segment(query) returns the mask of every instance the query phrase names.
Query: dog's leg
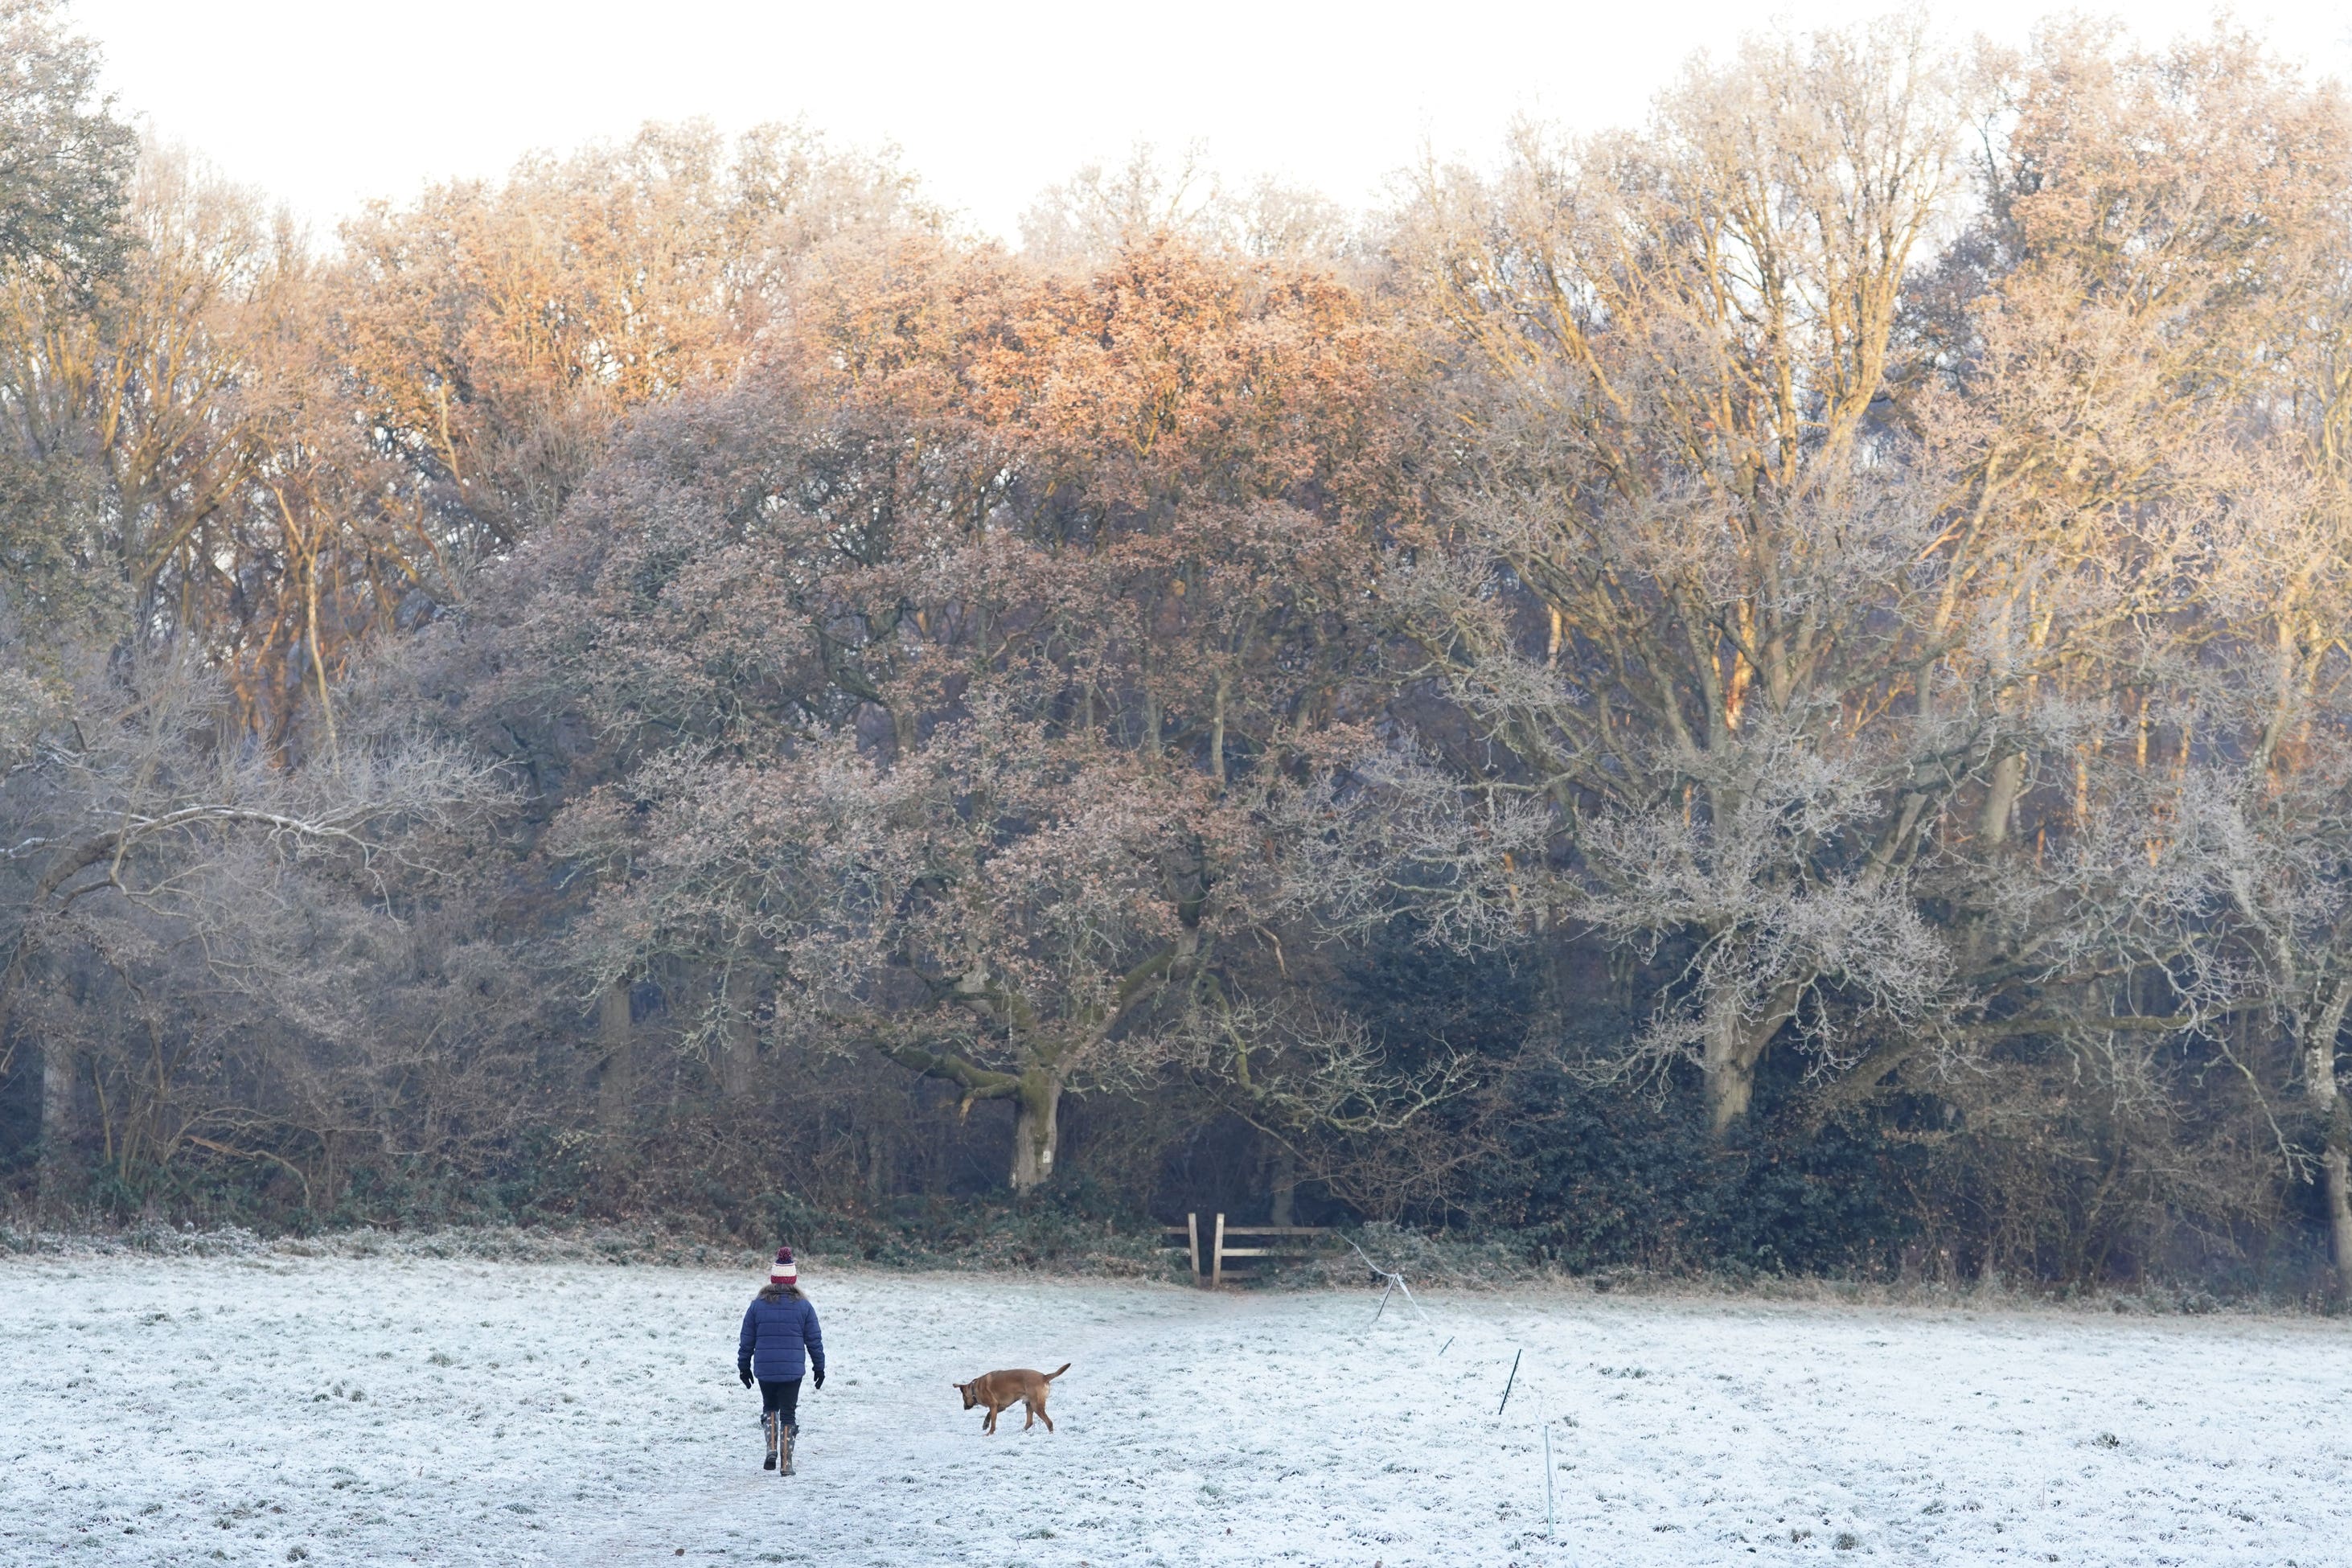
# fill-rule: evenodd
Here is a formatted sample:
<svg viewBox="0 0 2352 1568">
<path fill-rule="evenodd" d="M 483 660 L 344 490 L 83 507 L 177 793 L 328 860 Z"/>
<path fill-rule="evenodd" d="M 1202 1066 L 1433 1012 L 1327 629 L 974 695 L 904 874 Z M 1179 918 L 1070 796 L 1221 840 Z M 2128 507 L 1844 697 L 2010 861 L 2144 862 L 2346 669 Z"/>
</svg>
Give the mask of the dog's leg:
<svg viewBox="0 0 2352 1568">
<path fill-rule="evenodd" d="M 1034 1427 L 1039 1407 L 1034 1397 L 1024 1397 L 1024 1423 L 1023 1430 L 1026 1432 Z"/>
<path fill-rule="evenodd" d="M 1047 1410 L 1045 1397 L 1042 1393 L 1034 1406 L 1034 1413 L 1037 1418 L 1043 1421 L 1050 1433 L 1055 1431 L 1054 1426 Z"/>
</svg>

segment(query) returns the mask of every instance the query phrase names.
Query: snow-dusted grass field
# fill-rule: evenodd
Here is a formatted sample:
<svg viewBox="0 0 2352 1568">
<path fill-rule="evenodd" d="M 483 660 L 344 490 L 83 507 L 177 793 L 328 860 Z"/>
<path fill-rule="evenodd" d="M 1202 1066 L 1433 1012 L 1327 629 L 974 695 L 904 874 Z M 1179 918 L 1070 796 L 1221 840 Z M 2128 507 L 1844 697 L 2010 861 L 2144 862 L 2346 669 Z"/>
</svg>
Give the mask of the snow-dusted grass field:
<svg viewBox="0 0 2352 1568">
<path fill-rule="evenodd" d="M 1396 1303 L 1372 1326 L 1372 1297 L 1341 1292 L 1211 1296 L 1170 1286 L 809 1272 L 834 1361 L 827 1388 L 803 1399 L 803 1473 L 786 1481 L 759 1470 L 755 1400 L 733 1378 L 734 1329 L 754 1280 L 667 1268 L 264 1258 L 0 1263 L 0 1561 L 15 1563 L 937 1563 L 1680 1564 L 1807 1562 L 2338 1564 L 2352 1562 L 2352 1330 L 2340 1322 L 1840 1307 L 1600 1297 L 1572 1289 L 1428 1299 L 1433 1331 Z M 949 1380 L 1071 1361 L 1052 1401 L 1059 1430 L 981 1436 Z M 1552 1418 L 1559 1539 L 1546 1542 L 1539 1416 Z M 1516 1349 L 1526 1352 L 1507 1412 L 1496 1409 Z"/>
</svg>

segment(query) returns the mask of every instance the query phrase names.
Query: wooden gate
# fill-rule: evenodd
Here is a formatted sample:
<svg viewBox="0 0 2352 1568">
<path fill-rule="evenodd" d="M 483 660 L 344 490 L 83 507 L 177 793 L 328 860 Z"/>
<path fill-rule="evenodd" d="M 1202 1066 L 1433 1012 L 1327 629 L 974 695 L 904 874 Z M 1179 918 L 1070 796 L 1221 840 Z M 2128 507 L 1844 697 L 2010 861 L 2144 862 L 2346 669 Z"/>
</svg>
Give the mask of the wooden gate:
<svg viewBox="0 0 2352 1568">
<path fill-rule="evenodd" d="M 1246 1260 L 1254 1267 L 1257 1261 L 1309 1258 L 1318 1255 L 1334 1233 L 1327 1226 L 1229 1226 L 1223 1214 L 1213 1215 L 1213 1226 L 1204 1246 L 1201 1219 L 1197 1213 L 1189 1213 L 1184 1227 L 1166 1227 L 1164 1237 L 1182 1238 L 1183 1245 L 1164 1246 L 1162 1251 L 1186 1253 L 1193 1278 L 1203 1289 L 1215 1289 L 1223 1284 L 1227 1260 Z M 1251 1245 L 1229 1245 L 1229 1238 L 1250 1238 Z M 1276 1245 L 1263 1244 L 1270 1238 Z"/>
</svg>

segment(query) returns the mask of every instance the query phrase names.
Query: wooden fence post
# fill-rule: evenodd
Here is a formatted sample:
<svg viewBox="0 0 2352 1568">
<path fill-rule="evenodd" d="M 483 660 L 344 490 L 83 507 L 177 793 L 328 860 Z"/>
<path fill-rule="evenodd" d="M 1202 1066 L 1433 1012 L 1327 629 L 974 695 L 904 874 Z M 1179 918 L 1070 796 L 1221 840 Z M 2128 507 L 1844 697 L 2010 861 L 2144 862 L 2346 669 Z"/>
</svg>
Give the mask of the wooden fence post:
<svg viewBox="0 0 2352 1568">
<path fill-rule="evenodd" d="M 1215 1215 L 1215 1233 L 1211 1285 L 1212 1289 L 1219 1288 L 1222 1282 L 1222 1267 L 1224 1250 L 1225 1215 L 1221 1212 Z"/>
<path fill-rule="evenodd" d="M 1197 1213 L 1187 1212 L 1188 1251 L 1192 1271 L 1197 1286 L 1201 1275 L 1198 1218 Z"/>
</svg>

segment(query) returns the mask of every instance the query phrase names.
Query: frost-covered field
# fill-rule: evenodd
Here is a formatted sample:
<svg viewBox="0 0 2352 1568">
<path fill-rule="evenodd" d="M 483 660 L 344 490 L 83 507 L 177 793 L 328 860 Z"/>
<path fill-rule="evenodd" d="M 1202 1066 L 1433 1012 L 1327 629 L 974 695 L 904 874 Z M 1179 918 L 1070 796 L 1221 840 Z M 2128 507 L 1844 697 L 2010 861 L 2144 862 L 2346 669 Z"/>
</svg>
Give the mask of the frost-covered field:
<svg viewBox="0 0 2352 1568">
<path fill-rule="evenodd" d="M 1569 1290 L 1429 1300 L 1433 1332 L 1395 1304 L 1371 1327 L 1372 1298 L 1337 1293 L 1212 1297 L 1171 1287 L 810 1272 L 834 1360 L 828 1387 L 803 1401 L 803 1473 L 785 1481 L 759 1470 L 754 1399 L 732 1377 L 733 1330 L 752 1280 L 669 1269 L 268 1258 L 0 1264 L 0 1559 L 8 1563 L 1720 1563 L 1730 1560 L 2328 1564 L 2352 1562 L 2352 1331 L 2338 1323 L 2228 1318 L 2181 1320 L 1620 1299 Z M 948 1380 L 1070 1360 L 1052 1404 L 1060 1430 L 980 1436 Z M 1539 1415 L 1552 1417 L 1559 1541 L 1545 1541 Z M 1526 1353 L 1507 1413 L 1495 1413 L 1514 1350 Z"/>
</svg>

